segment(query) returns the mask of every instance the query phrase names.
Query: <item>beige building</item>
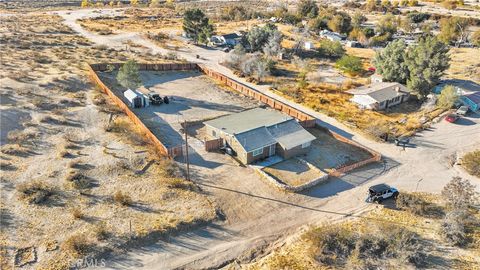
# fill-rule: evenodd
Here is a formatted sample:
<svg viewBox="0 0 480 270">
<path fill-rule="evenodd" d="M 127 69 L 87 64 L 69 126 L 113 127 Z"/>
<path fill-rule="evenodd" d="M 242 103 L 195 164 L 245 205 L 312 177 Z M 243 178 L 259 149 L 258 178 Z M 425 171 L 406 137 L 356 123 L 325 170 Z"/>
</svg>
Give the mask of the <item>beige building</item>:
<svg viewBox="0 0 480 270">
<path fill-rule="evenodd" d="M 399 83 L 393 82 L 377 82 L 348 91 L 348 93 L 353 94 L 353 97 L 349 101 L 356 103 L 360 108 L 364 109 L 379 110 L 383 110 L 388 108 L 399 104 L 408 100 L 410 93 L 407 88 L 403 85 Z"/>
<path fill-rule="evenodd" d="M 276 110 L 256 108 L 239 113 L 226 116 L 205 122 L 206 128 L 206 132 L 210 138 L 222 138 L 225 146 L 229 147 L 234 150 L 237 157 L 242 163 L 247 164 L 275 155 L 278 155 L 286 159 L 298 155 L 306 153 L 315 137 L 307 131 L 293 118 Z"/>
</svg>

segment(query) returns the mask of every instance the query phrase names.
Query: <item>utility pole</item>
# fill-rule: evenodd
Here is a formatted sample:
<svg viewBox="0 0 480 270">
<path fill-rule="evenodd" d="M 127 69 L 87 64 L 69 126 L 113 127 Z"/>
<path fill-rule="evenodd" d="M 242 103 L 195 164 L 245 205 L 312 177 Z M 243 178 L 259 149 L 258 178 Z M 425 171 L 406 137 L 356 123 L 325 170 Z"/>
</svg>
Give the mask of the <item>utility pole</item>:
<svg viewBox="0 0 480 270">
<path fill-rule="evenodd" d="M 185 155 L 185 159 L 187 171 L 187 180 L 190 180 L 189 165 L 188 147 L 188 143 L 187 126 L 187 122 L 188 121 L 184 120 L 184 124 L 185 140 L 186 145 L 185 150 L 186 148 Z"/>
</svg>

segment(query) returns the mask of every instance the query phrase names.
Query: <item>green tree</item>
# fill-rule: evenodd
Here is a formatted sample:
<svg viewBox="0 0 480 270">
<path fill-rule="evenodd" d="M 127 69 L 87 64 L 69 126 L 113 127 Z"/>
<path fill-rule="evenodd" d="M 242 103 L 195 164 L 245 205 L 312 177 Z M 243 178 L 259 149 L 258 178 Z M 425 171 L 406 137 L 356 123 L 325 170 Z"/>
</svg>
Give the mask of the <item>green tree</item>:
<svg viewBox="0 0 480 270">
<path fill-rule="evenodd" d="M 467 35 L 466 29 L 468 26 L 468 22 L 466 19 L 458 17 L 451 17 L 449 18 L 444 18 L 440 20 L 440 32 L 438 36 L 439 40 L 440 40 L 448 44 L 455 43 L 459 43 L 465 40 Z"/>
<path fill-rule="evenodd" d="M 363 14 L 361 11 L 356 11 L 353 15 L 351 19 L 351 23 L 352 27 L 356 28 L 360 28 L 362 23 L 366 22 L 367 20 L 367 19 Z"/>
<path fill-rule="evenodd" d="M 297 7 L 297 11 L 299 15 L 303 17 L 314 18 L 318 15 L 319 9 L 315 1 L 311 0 L 302 0 L 298 2 Z"/>
<path fill-rule="evenodd" d="M 362 72 L 362 62 L 360 58 L 353 56 L 348 55 L 344 55 L 343 57 L 339 59 L 336 63 L 336 67 L 341 70 L 349 74 L 353 75 L 358 74 L 361 70 Z"/>
<path fill-rule="evenodd" d="M 318 50 L 320 54 L 324 57 L 333 58 L 338 58 L 342 57 L 345 53 L 345 50 L 342 45 L 339 41 L 331 41 L 327 39 L 322 39 L 320 42 L 319 48 Z"/>
<path fill-rule="evenodd" d="M 450 85 L 447 85 L 447 86 L 443 88 L 441 93 L 438 97 L 437 104 L 437 106 L 441 108 L 448 109 L 452 108 L 458 100 L 459 96 L 454 86 Z"/>
<path fill-rule="evenodd" d="M 212 24 L 208 24 L 201 28 L 199 35 L 198 33 L 198 42 L 203 43 L 206 45 L 208 44 L 210 38 L 213 34 L 214 32 L 214 28 Z"/>
<path fill-rule="evenodd" d="M 183 29 L 187 36 L 190 37 L 196 44 L 201 39 L 203 42 L 205 39 L 205 37 L 209 38 L 208 33 L 210 36 L 213 31 L 213 26 L 209 22 L 208 17 L 199 9 L 189 9 L 185 11 L 183 21 Z"/>
<path fill-rule="evenodd" d="M 327 25 L 329 29 L 335 32 L 342 33 L 349 33 L 351 30 L 351 18 L 347 13 L 343 12 L 339 12 L 328 21 Z"/>
<path fill-rule="evenodd" d="M 407 47 L 403 39 L 399 39 L 401 40 L 396 40 L 388 44 L 385 49 L 377 52 L 374 58 L 373 62 L 375 66 L 378 73 L 381 74 L 386 81 L 392 81 L 401 83 L 405 84 L 409 76 L 409 71 L 408 67 L 405 62 L 405 54 Z"/>
<path fill-rule="evenodd" d="M 376 27 L 375 32 L 379 35 L 388 35 L 389 38 L 394 34 L 397 32 L 398 22 L 397 18 L 394 15 L 389 13 L 381 18 L 377 24 Z"/>
<path fill-rule="evenodd" d="M 271 38 L 275 36 L 276 35 L 281 35 L 282 34 L 278 34 L 274 33 L 278 31 L 275 25 L 271 24 L 268 24 L 262 27 L 256 26 L 251 29 L 246 36 L 246 41 L 249 48 L 252 52 L 259 51 L 266 45 L 270 38 Z"/>
<path fill-rule="evenodd" d="M 448 54 L 449 49 L 447 45 L 434 37 L 427 36 L 419 40 L 418 45 L 410 48 L 409 49 L 406 55 L 406 61 L 409 71 L 409 78 L 407 81 L 407 86 L 417 94 L 421 98 L 425 98 L 430 92 L 433 87 L 438 84 L 440 78 L 444 73 L 447 68 L 448 70 L 450 58 Z"/>
<path fill-rule="evenodd" d="M 134 59 L 130 59 L 132 60 L 129 60 L 124 64 L 121 66 L 117 75 L 117 80 L 119 84 L 126 88 L 134 90 L 135 89 L 139 87 L 142 83 L 139 72 L 138 66 Z"/>
</svg>

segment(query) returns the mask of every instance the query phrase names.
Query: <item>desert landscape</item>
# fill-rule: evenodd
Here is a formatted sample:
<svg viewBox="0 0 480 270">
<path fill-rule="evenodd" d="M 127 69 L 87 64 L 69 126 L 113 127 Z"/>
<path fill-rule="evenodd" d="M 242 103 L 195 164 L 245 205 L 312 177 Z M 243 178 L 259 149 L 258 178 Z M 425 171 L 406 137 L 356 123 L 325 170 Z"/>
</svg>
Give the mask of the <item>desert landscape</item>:
<svg viewBox="0 0 480 270">
<path fill-rule="evenodd" d="M 2 48 L 0 79 L 0 268 L 10 269 L 478 269 L 480 254 L 480 135 L 480 5 L 474 1 L 251 1 L 115 1 L 73 0 L 26 1 L 14 0 L 0 2 L 0 43 Z"/>
</svg>

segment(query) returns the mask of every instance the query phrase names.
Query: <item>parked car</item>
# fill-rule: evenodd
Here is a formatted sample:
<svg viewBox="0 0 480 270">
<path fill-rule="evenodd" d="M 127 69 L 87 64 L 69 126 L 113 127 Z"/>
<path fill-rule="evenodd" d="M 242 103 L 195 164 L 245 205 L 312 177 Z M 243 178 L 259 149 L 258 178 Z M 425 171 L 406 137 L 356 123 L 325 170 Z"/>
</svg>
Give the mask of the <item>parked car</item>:
<svg viewBox="0 0 480 270">
<path fill-rule="evenodd" d="M 368 196 L 366 200 L 368 202 L 373 202 L 380 203 L 385 200 L 391 198 L 396 199 L 396 198 L 399 194 L 398 190 L 385 184 L 379 184 L 377 185 L 371 186 L 368 191 Z"/>
<path fill-rule="evenodd" d="M 159 94 L 153 93 L 149 93 L 148 96 L 149 99 L 151 104 L 155 105 L 159 105 L 163 103 L 163 99 L 161 98 Z"/>
<path fill-rule="evenodd" d="M 469 107 L 467 106 L 462 106 L 458 108 L 456 112 L 456 114 L 464 116 L 468 113 Z"/>
<path fill-rule="evenodd" d="M 458 114 L 454 113 L 450 114 L 448 114 L 445 118 L 446 121 L 452 123 L 456 122 L 460 117 Z"/>
</svg>

